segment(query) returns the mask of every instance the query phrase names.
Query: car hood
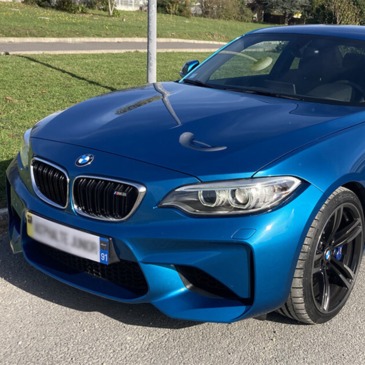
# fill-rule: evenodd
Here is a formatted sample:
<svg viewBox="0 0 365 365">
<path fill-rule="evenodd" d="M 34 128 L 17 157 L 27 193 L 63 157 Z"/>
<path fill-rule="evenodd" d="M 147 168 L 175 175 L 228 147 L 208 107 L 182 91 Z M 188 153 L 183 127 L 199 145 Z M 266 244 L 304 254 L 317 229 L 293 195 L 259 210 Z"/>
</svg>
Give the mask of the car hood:
<svg viewBox="0 0 365 365">
<path fill-rule="evenodd" d="M 112 93 L 91 99 L 69 108 L 45 123 L 40 123 L 32 130 L 32 138 L 45 139 L 85 147 L 85 153 L 90 149 L 103 151 L 146 162 L 192 175 L 204 180 L 215 179 L 217 172 L 221 175 L 248 176 L 274 161 L 295 150 L 363 120 L 363 112 L 355 114 L 360 108 L 307 102 L 198 87 L 191 85 L 170 82 L 153 84 L 144 87 Z"/>
</svg>

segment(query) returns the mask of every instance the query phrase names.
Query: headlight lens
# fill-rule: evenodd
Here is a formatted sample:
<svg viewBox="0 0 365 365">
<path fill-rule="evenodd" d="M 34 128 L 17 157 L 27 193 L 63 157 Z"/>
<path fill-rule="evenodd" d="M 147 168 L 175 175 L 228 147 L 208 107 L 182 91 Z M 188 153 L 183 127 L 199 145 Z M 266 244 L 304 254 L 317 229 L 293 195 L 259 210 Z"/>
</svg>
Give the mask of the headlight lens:
<svg viewBox="0 0 365 365">
<path fill-rule="evenodd" d="M 20 157 L 22 164 L 24 168 L 28 167 L 29 162 L 29 158 L 30 140 L 31 128 L 24 133 L 22 142 L 20 150 Z"/>
<path fill-rule="evenodd" d="M 298 187 L 302 181 L 294 177 L 286 176 L 282 177 L 277 177 L 246 179 L 184 186 L 173 191 L 160 203 L 160 207 L 175 207 L 194 215 L 218 215 L 245 214 L 269 210 L 279 204 L 291 195 Z"/>
</svg>

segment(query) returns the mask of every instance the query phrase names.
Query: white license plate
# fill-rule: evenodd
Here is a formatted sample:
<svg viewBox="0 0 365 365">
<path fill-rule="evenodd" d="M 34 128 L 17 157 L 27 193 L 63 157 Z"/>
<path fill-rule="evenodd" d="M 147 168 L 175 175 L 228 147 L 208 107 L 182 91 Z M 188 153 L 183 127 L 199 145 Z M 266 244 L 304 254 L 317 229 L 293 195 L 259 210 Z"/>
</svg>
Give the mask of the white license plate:
<svg viewBox="0 0 365 365">
<path fill-rule="evenodd" d="M 29 212 L 27 212 L 27 234 L 35 240 L 47 245 L 76 256 L 105 264 L 108 264 L 109 260 L 109 239 L 91 234 L 56 223 L 40 217 Z"/>
</svg>

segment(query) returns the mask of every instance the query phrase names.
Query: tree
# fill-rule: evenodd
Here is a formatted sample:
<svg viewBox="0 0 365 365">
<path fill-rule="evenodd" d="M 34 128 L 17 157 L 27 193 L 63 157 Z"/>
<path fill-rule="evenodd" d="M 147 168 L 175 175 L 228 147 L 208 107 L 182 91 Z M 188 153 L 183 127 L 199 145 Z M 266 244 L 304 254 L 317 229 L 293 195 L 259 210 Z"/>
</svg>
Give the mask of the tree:
<svg viewBox="0 0 365 365">
<path fill-rule="evenodd" d="M 327 0 L 327 5 L 334 15 L 337 24 L 360 24 L 360 11 L 358 7 L 350 0 Z"/>
<path fill-rule="evenodd" d="M 354 3 L 358 8 L 360 12 L 360 24 L 364 24 L 365 22 L 365 0 L 353 0 Z"/>
<path fill-rule="evenodd" d="M 247 1 L 247 5 L 252 12 L 254 16 L 254 19 L 258 21 L 263 21 L 264 12 L 265 12 L 266 1 L 264 0 L 249 0 L 251 1 Z"/>
<path fill-rule="evenodd" d="M 365 11 L 365 5 L 363 0 L 313 0 L 313 12 L 316 19 L 318 21 L 321 23 L 350 24 L 354 24 L 355 25 L 360 24 L 361 20 L 362 11 Z"/>
<path fill-rule="evenodd" d="M 113 15 L 115 8 L 116 4 L 115 0 L 108 0 L 108 10 L 109 16 L 113 16 Z"/>
<path fill-rule="evenodd" d="M 285 24 L 288 24 L 289 19 L 296 13 L 304 13 L 309 10 L 311 5 L 309 0 L 264 0 L 262 2 L 266 11 L 274 11 L 283 14 L 284 18 Z"/>
</svg>

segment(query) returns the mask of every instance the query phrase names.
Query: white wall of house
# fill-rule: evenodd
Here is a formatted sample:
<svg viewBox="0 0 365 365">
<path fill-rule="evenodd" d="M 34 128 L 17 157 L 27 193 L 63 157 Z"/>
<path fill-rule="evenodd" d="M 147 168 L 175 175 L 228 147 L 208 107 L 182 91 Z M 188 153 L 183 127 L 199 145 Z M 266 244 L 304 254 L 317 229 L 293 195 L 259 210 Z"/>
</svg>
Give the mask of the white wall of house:
<svg viewBox="0 0 365 365">
<path fill-rule="evenodd" d="M 128 10 L 132 11 L 139 10 L 141 6 L 146 5 L 147 1 L 145 0 L 116 0 L 116 9 L 121 10 Z"/>
</svg>

